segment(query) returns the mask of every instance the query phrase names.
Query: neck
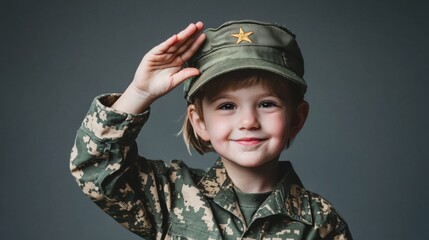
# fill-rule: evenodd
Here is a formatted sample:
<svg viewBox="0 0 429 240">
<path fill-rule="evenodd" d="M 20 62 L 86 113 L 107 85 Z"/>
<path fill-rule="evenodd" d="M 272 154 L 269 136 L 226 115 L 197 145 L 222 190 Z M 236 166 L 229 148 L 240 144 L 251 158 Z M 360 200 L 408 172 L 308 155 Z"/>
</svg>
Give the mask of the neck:
<svg viewBox="0 0 429 240">
<path fill-rule="evenodd" d="M 237 165 L 228 161 L 223 161 L 226 171 L 227 169 L 228 174 L 235 186 L 241 191 L 247 193 L 260 193 L 271 192 L 279 181 L 279 177 L 278 158 L 260 166 L 252 168 L 244 167 Z"/>
</svg>

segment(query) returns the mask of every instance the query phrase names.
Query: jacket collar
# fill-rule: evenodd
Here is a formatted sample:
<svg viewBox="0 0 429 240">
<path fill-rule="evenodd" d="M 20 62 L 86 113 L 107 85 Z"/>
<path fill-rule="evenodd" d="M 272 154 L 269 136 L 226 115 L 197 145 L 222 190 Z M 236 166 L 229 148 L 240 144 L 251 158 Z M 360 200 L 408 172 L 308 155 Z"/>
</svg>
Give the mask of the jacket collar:
<svg viewBox="0 0 429 240">
<path fill-rule="evenodd" d="M 295 220 L 311 225 L 313 223 L 310 204 L 310 197 L 308 193 L 304 188 L 303 185 L 298 177 L 289 161 L 279 161 L 279 166 L 282 171 L 283 176 L 280 182 L 277 184 L 272 193 L 261 206 L 259 210 L 255 213 L 254 218 L 262 217 L 277 214 L 284 214 Z M 206 174 L 198 184 L 198 188 L 201 189 L 206 198 L 210 198 L 223 208 L 235 214 L 238 214 L 234 185 L 227 173 L 222 161 L 219 158 L 214 165 Z"/>
</svg>

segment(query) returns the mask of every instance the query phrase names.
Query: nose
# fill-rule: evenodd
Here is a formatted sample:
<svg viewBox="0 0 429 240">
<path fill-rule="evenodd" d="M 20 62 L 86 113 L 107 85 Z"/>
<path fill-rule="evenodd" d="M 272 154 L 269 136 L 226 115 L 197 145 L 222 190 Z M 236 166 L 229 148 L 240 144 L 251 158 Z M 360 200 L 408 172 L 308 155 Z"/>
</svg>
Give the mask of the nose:
<svg viewBox="0 0 429 240">
<path fill-rule="evenodd" d="M 239 129 L 242 130 L 247 130 L 258 129 L 260 128 L 260 124 L 257 113 L 255 110 L 251 109 L 243 109 L 240 114 L 239 125 Z"/>
</svg>

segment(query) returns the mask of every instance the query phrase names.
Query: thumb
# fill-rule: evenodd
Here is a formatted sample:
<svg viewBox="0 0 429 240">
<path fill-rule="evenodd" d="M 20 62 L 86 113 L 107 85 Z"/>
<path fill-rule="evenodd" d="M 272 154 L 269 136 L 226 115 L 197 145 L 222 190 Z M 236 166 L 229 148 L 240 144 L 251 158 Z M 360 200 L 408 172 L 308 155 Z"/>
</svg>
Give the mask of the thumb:
<svg viewBox="0 0 429 240">
<path fill-rule="evenodd" d="M 170 77 L 172 77 L 172 83 L 173 87 L 175 87 L 186 80 L 191 77 L 196 76 L 200 74 L 200 71 L 196 68 L 184 68 Z"/>
</svg>

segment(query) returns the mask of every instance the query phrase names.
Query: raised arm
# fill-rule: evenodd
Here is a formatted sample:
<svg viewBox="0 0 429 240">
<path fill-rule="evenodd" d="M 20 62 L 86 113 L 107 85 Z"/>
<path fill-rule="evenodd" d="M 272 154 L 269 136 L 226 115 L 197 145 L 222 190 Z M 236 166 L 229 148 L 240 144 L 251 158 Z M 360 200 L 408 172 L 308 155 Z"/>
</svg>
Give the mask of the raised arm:
<svg viewBox="0 0 429 240">
<path fill-rule="evenodd" d="M 152 49 L 144 56 L 137 70 L 133 81 L 122 95 L 109 94 L 96 98 L 77 133 L 70 160 L 70 170 L 83 192 L 103 210 L 128 229 L 141 236 L 152 240 L 156 235 L 165 233 L 165 220 L 168 215 L 169 194 L 164 192 L 168 190 L 169 178 L 164 173 L 168 170 L 162 162 L 146 160 L 138 155 L 135 140 L 150 112 L 146 110 L 153 101 L 172 90 L 187 78 L 199 74 L 199 70 L 192 68 L 183 68 L 183 64 L 194 54 L 204 40 L 204 35 L 199 35 L 203 26 L 201 22 L 190 25 L 185 29 Z"/>
</svg>

